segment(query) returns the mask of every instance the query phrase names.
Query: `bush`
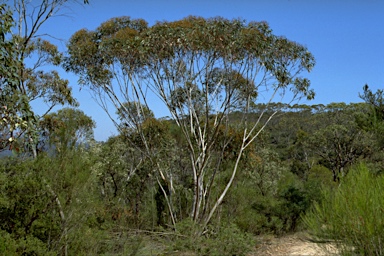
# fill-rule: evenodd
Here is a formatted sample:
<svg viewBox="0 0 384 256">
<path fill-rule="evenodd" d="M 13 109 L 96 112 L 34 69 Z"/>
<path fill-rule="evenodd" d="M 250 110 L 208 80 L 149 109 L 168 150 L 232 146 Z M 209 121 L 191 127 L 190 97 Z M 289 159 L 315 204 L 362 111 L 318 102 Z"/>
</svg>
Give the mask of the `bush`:
<svg viewBox="0 0 384 256">
<path fill-rule="evenodd" d="M 322 197 L 322 190 L 325 189 L 336 189 L 338 184 L 337 183 L 333 181 L 333 178 L 332 171 L 325 167 L 320 165 L 315 165 L 310 169 L 307 180 L 304 185 L 305 186 L 305 190 L 308 196 L 308 198 L 312 203 L 316 201 L 317 202 L 321 201 Z"/>
<path fill-rule="evenodd" d="M 250 235 L 240 230 L 235 224 L 231 223 L 225 225 L 223 224 L 215 228 L 211 226 L 208 232 L 201 236 L 195 236 L 195 224 L 191 220 L 182 221 L 178 226 L 178 232 L 181 234 L 175 238 L 171 251 L 181 252 L 192 251 L 198 255 L 227 256 L 238 255 L 236 256 L 246 255 L 250 251 L 254 241 Z"/>
<path fill-rule="evenodd" d="M 280 179 L 274 182 L 273 188 L 274 193 L 261 194 L 253 182 L 242 184 L 233 188 L 226 199 L 225 206 L 226 213 L 222 216 L 227 220 L 234 220 L 238 227 L 243 231 L 257 235 L 265 233 L 272 233 L 278 235 L 294 231 L 300 226 L 301 215 L 308 209 L 312 200 L 310 195 L 307 191 L 301 179 L 289 171 L 285 171 L 280 173 Z"/>
<path fill-rule="evenodd" d="M 207 238 L 207 242 L 204 255 L 218 255 L 216 256 L 225 255 L 235 255 L 239 256 L 244 255 L 250 250 L 253 243 L 253 239 L 246 233 L 241 231 L 236 225 L 231 223 L 221 229 L 217 235 L 212 238 L 208 239 Z"/>
<path fill-rule="evenodd" d="M 344 253 L 354 253 L 364 255 L 384 255 L 383 249 L 384 239 L 384 175 L 375 176 L 363 165 L 359 165 L 351 170 L 348 175 L 342 180 L 339 188 L 336 190 L 323 189 L 323 193 L 324 199 L 319 203 L 315 203 L 311 211 L 308 212 L 304 219 L 313 235 L 319 239 L 329 239 L 337 243 L 341 248 Z"/>
<path fill-rule="evenodd" d="M 18 255 L 49 255 L 47 254 L 57 255 L 67 250 L 69 254 L 82 254 L 78 252 L 94 249 L 88 246 L 94 237 L 95 231 L 87 235 L 83 230 L 89 230 L 88 225 L 96 210 L 98 202 L 93 189 L 94 184 L 90 165 L 91 161 L 87 157 L 86 153 L 75 151 L 71 152 L 67 151 L 65 156 L 50 156 L 42 154 L 36 159 L 23 159 L 16 158 L 0 159 L 0 231 L 3 235 L 0 241 L 0 256 L 3 249 L 11 256 L 13 251 Z M 97 241 L 92 241 L 95 245 Z"/>
<path fill-rule="evenodd" d="M 53 255 L 57 255 L 53 252 L 49 252 L 47 247 L 45 243 L 38 239 L 32 236 L 28 235 L 23 238 L 15 238 L 10 234 L 0 229 L 0 255 L 6 255 L 10 256 L 17 255 L 47 255 L 45 256 Z"/>
<path fill-rule="evenodd" d="M 249 205 L 250 206 L 244 207 L 243 211 L 239 212 L 236 216 L 235 221 L 239 228 L 244 231 L 257 235 L 264 233 L 271 233 L 278 234 L 282 233 L 284 228 L 282 219 L 279 218 L 277 211 L 280 206 L 280 201 L 272 197 L 268 197 L 258 196 L 254 198 L 254 202 Z"/>
</svg>

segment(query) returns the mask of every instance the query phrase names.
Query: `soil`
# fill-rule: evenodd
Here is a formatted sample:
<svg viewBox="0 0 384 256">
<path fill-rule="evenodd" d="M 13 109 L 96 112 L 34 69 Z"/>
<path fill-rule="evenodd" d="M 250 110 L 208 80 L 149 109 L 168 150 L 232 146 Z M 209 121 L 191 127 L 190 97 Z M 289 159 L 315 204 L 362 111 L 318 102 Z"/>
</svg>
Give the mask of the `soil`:
<svg viewBox="0 0 384 256">
<path fill-rule="evenodd" d="M 303 233 L 294 233 L 296 234 L 287 235 L 282 237 L 264 236 L 258 238 L 258 244 L 255 248 L 254 252 L 248 256 L 312 256 L 326 256 L 339 255 L 337 250 L 335 246 L 330 243 L 324 243 L 320 244 L 316 243 L 310 241 L 307 236 Z"/>
</svg>

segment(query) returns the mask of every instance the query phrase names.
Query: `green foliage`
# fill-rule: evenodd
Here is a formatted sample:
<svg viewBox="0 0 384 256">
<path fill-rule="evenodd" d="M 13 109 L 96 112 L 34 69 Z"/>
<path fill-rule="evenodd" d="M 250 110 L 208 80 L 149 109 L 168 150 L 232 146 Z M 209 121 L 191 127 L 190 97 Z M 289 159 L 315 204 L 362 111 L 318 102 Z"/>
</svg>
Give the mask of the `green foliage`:
<svg viewBox="0 0 384 256">
<path fill-rule="evenodd" d="M 91 156 L 85 151 L 78 149 L 74 151 L 67 151 L 65 156 L 49 157 L 43 154 L 36 159 L 24 160 L 12 158 L 8 159 L 2 159 L 1 171 L 2 179 L 0 186 L 0 214 L 2 221 L 0 228 L 2 232 L 7 233 L 5 246 L 10 246 L 18 252 L 24 252 L 28 254 L 45 255 L 68 252 L 81 251 L 91 241 L 84 240 L 92 238 L 92 233 L 87 226 L 87 221 L 95 212 L 96 203 L 93 189 L 95 188 L 93 175 L 90 169 L 92 160 Z"/>
<path fill-rule="evenodd" d="M 241 20 L 228 20 L 220 17 L 211 19 L 191 16 L 181 20 L 172 22 L 160 22 L 149 28 L 144 20 L 134 20 L 127 17 L 114 18 L 101 24 L 96 31 L 80 30 L 72 36 L 69 46 L 69 56 L 66 62 L 67 68 L 81 75 L 82 83 L 97 86 L 109 84 L 114 75 L 105 63 L 112 63 L 116 62 L 122 64 L 122 71 L 135 76 L 139 72 L 149 72 L 148 76 L 152 76 L 151 72 L 158 68 L 163 69 L 167 77 L 160 80 L 168 80 L 173 83 L 184 82 L 196 87 L 196 92 L 204 92 L 200 86 L 194 83 L 193 79 L 188 83 L 186 68 L 187 63 L 185 58 L 190 58 L 189 52 L 198 52 L 208 56 L 214 52 L 219 59 L 239 64 L 243 61 L 251 61 L 265 67 L 265 71 L 275 77 L 281 87 L 292 85 L 292 91 L 296 94 L 303 94 L 309 98 L 314 96 L 313 90 L 309 90 L 309 80 L 295 77 L 290 71 L 288 66 L 298 71 L 312 69 L 315 62 L 313 56 L 302 46 L 283 37 L 274 36 L 268 25 L 264 22 L 251 22 L 247 24 Z M 236 87 L 245 83 L 249 88 L 242 86 L 237 95 L 242 98 L 258 94 L 253 83 L 245 82 L 242 71 L 231 71 L 220 68 L 214 68 L 208 76 L 209 82 L 223 76 L 218 73 L 223 73 L 226 77 L 223 81 L 223 87 L 232 88 L 227 81 L 231 80 L 231 84 Z M 175 65 L 167 61 L 175 59 Z M 212 94 L 218 89 L 210 88 Z M 181 107 L 179 100 L 176 107 Z M 158 64 L 167 66 L 156 67 Z M 171 93 L 164 90 L 163 93 Z"/>
<path fill-rule="evenodd" d="M 278 191 L 276 195 L 262 198 L 259 198 L 252 203 L 252 209 L 259 215 L 258 220 L 259 218 L 260 228 L 259 233 L 268 233 L 283 234 L 283 233 L 295 231 L 299 224 L 300 215 L 304 213 L 309 206 L 309 199 L 303 187 L 302 183 L 298 177 L 289 172 L 285 172 L 278 182 Z"/>
<path fill-rule="evenodd" d="M 99 250 L 94 253 L 105 255 L 126 255 L 130 256 L 141 255 L 153 255 L 153 253 L 149 254 L 145 254 L 145 249 L 146 244 L 144 241 L 145 236 L 127 233 L 123 233 L 110 234 L 110 237 L 106 237 L 106 239 L 100 244 L 98 244 Z M 89 254 L 88 250 L 83 252 L 86 254 Z M 159 251 L 157 251 L 155 255 L 158 255 Z"/>
<path fill-rule="evenodd" d="M 246 155 L 244 163 L 244 171 L 249 179 L 250 178 L 253 183 L 259 190 L 261 195 L 266 196 L 273 196 L 277 194 L 278 183 L 286 169 L 282 162 L 280 160 L 278 154 L 274 152 L 268 148 L 260 148 L 253 151 L 255 152 L 250 152 Z"/>
<path fill-rule="evenodd" d="M 379 89 L 374 93 L 370 90 L 368 85 L 366 84 L 363 88 L 363 94 L 359 94 L 360 98 L 362 99 L 371 106 L 373 107 L 373 113 L 371 121 L 371 125 L 375 126 L 376 123 L 384 120 L 384 100 L 383 95 L 384 91 Z"/>
<path fill-rule="evenodd" d="M 77 106 L 78 102 L 73 97 L 69 81 L 60 77 L 57 69 L 62 63 L 63 57 L 56 46 L 38 34 L 40 27 L 54 15 L 60 13 L 60 9 L 69 1 L 53 0 L 45 0 L 38 4 L 23 0 L 7 1 L 0 5 L 0 83 L 1 87 L 0 98 L 0 135 L 0 150 L 11 149 L 15 152 L 26 151 L 36 157 L 36 146 L 40 132 L 39 121 L 40 117 L 35 114 L 31 106 L 31 102 L 44 102 L 47 108 L 43 116 L 48 113 L 57 105 L 64 105 Z M 7 4 L 14 7 L 14 13 L 9 12 Z M 53 66 L 55 70 L 47 70 Z M 13 15 L 18 19 L 12 19 Z"/>
<path fill-rule="evenodd" d="M 17 146 L 20 135 L 16 132 L 19 130 L 26 131 L 31 135 L 34 133 L 35 119 L 27 97 L 19 92 L 18 89 L 19 83 L 21 79 L 20 70 L 22 66 L 22 62 L 18 58 L 19 52 L 17 48 L 17 43 L 13 38 L 9 39 L 11 30 L 15 24 L 11 13 L 8 9 L 7 5 L 1 3 L 0 8 L 0 61 L 0 84 L 1 88 L 0 93 L 0 135 L 0 150 L 8 149 L 12 149 Z"/>
<path fill-rule="evenodd" d="M 37 221 L 39 216 L 45 208 L 49 209 L 51 200 L 50 196 L 43 182 L 43 173 L 39 165 L 29 161 L 17 164 L 16 159 L 4 160 L 1 169 L 4 179 L 1 185 L 2 195 L 1 215 L 3 220 L 6 220 L 1 224 L 1 228 L 19 237 L 22 237 L 31 232 L 32 225 Z"/>
<path fill-rule="evenodd" d="M 327 189 L 323 189 L 323 200 L 315 204 L 312 210 L 305 216 L 304 220 L 315 237 L 321 240 L 330 240 L 336 243 L 346 252 L 351 252 L 361 255 L 383 255 L 382 250 L 382 245 L 384 238 L 384 222 L 383 213 L 384 195 L 383 191 L 384 181 L 384 175 L 375 176 L 367 169 L 365 165 L 358 165 L 351 170 L 348 176 L 342 179 L 340 186 L 335 192 L 331 192 Z"/>
<path fill-rule="evenodd" d="M 9 256 L 26 255 L 56 255 L 56 253 L 49 251 L 45 243 L 40 240 L 32 235 L 28 235 L 22 238 L 16 238 L 3 230 L 0 230 L 0 254 Z"/>
<path fill-rule="evenodd" d="M 358 121 L 360 126 L 365 130 L 370 131 L 374 133 L 377 145 L 382 149 L 384 146 L 384 106 L 384 100 L 383 95 L 384 91 L 379 89 L 374 93 L 370 90 L 368 85 L 363 86 L 363 94 L 359 94 L 360 98 L 364 100 L 370 107 L 369 112 L 365 115 L 361 116 Z"/>
<path fill-rule="evenodd" d="M 309 171 L 308 177 L 306 182 L 304 184 L 304 189 L 308 196 L 308 198 L 311 202 L 311 204 L 315 202 L 320 202 L 322 198 L 322 191 L 323 189 L 327 189 L 331 190 L 336 188 L 338 184 L 339 183 L 333 182 L 333 178 L 332 171 L 325 167 L 320 165 L 314 165 Z"/>
<path fill-rule="evenodd" d="M 334 181 L 347 174 L 349 167 L 353 164 L 365 159 L 369 159 L 379 151 L 378 144 L 373 132 L 364 128 L 364 120 L 369 116 L 370 108 L 367 104 L 363 103 L 350 104 L 340 103 L 333 103 L 326 105 L 302 106 L 293 106 L 285 107 L 286 111 L 274 119 L 269 127 L 269 133 L 271 137 L 270 142 L 280 157 L 284 160 L 289 161 L 291 167 L 291 171 L 296 174 L 306 182 L 311 168 L 316 165 L 321 165 L 329 169 L 333 174 Z"/>
<path fill-rule="evenodd" d="M 373 155 L 361 156 L 358 160 L 363 159 L 372 169 L 369 180 L 359 188 L 362 177 L 353 178 L 358 173 L 354 168 L 338 183 L 333 181 L 333 173 L 319 156 L 319 151 L 310 144 L 316 132 L 322 131 L 324 135 L 339 134 L 338 140 L 351 138 L 345 124 L 353 124 L 353 118 L 349 114 L 353 109 L 361 116 L 367 113 L 363 105 L 332 104 L 328 106 L 306 108 L 297 106 L 285 118 L 283 113 L 269 130 L 244 152 L 244 158 L 232 188 L 214 216 L 212 223 L 204 228 L 190 218 L 193 207 L 193 180 L 189 175 L 190 169 L 188 144 L 179 136 L 183 129 L 170 120 L 159 120 L 152 117 L 145 118 L 138 129 L 131 128 L 104 143 L 90 142 L 85 149 L 81 146 L 71 147 L 67 142 L 81 139 L 81 134 L 75 132 L 85 124 L 92 124 L 83 113 L 68 109 L 47 116 L 45 126 L 56 143 L 62 143 L 63 149 L 51 155 L 42 153 L 36 160 L 19 158 L 3 159 L 0 174 L 0 216 L 3 221 L 0 225 L 0 249 L 11 255 L 21 252 L 47 255 L 66 253 L 70 254 L 139 255 L 189 253 L 199 255 L 244 255 L 252 242 L 249 234 L 256 235 L 269 233 L 280 235 L 302 228 L 301 216 L 315 203 L 313 212 L 325 218 L 325 210 L 334 211 L 341 205 L 341 199 L 331 208 L 334 199 L 342 196 L 351 208 L 374 207 L 382 203 L 376 196 L 368 195 L 355 204 L 347 196 L 363 197 L 362 187 L 372 189 L 383 185 L 374 185 L 383 178 L 380 176 L 382 155 L 378 152 Z M 346 206 L 344 212 L 328 216 L 322 226 L 318 225 L 322 239 L 345 240 L 345 248 L 359 248 L 369 240 L 361 237 L 375 236 L 370 241 L 380 238 L 379 210 L 374 213 L 354 212 Z M 237 154 L 236 149 L 241 141 L 241 135 L 234 124 L 227 129 L 224 125 L 218 128 L 218 142 L 214 145 L 213 164 L 224 156 L 219 169 L 210 163 L 205 170 L 208 174 L 215 173 L 216 178 L 212 184 L 210 205 L 218 197 L 230 178 Z M 352 227 L 361 239 L 357 242 L 335 236 L 335 230 L 353 224 L 353 219 L 356 225 Z M 170 211 L 175 215 L 176 231 L 168 229 L 171 224 Z M 373 222 L 374 218 L 378 227 L 369 226 L 365 231 L 361 223 Z M 331 229 L 332 218 L 342 223 Z M 327 144 L 332 136 L 325 136 L 319 141 Z M 353 145 L 371 146 L 368 140 Z M 290 111 L 287 106 L 270 106 Z M 355 219 L 346 212 L 362 216 Z M 342 213 L 348 216 L 348 220 L 341 220 Z M 333 122 L 342 127 L 334 130 Z M 164 178 L 154 168 L 160 168 Z M 324 202 L 324 192 L 330 199 Z M 372 135 L 371 131 L 365 130 L 366 135 Z M 357 131 L 359 126 L 350 126 Z M 345 233 L 353 233 L 345 228 Z M 141 139 L 144 134 L 146 141 Z"/>
<path fill-rule="evenodd" d="M 73 149 L 77 146 L 87 146 L 87 144 L 91 143 L 93 139 L 93 129 L 95 126 L 95 122 L 88 116 L 84 114 L 81 110 L 68 108 L 65 108 L 53 113 L 45 115 L 40 122 L 40 126 L 42 131 L 40 144 L 45 145 L 46 143 L 50 147 L 54 147 L 57 152 L 69 149 Z"/>
<path fill-rule="evenodd" d="M 344 122 L 344 124 L 332 124 L 316 132 L 312 138 L 313 146 L 317 148 L 317 152 L 322 159 L 321 163 L 332 171 L 334 181 L 338 181 L 342 177 L 346 175 L 348 171 L 348 167 L 354 163 L 356 163 L 359 158 L 369 155 L 371 151 L 370 145 L 366 144 L 371 139 L 369 135 L 357 127 L 355 122 Z"/>
<path fill-rule="evenodd" d="M 134 127 L 136 126 L 133 124 L 145 122 L 144 121 L 149 118 L 154 118 L 154 115 L 152 111 L 146 106 L 138 102 L 125 102 L 127 103 L 123 103 L 121 107 L 117 110 L 116 114 L 118 115 L 121 122 L 120 127 L 122 129 L 126 128 L 125 129 Z"/>
<path fill-rule="evenodd" d="M 280 183 L 279 194 L 280 203 L 275 211 L 277 216 L 282 220 L 283 225 L 283 232 L 291 232 L 295 231 L 299 224 L 300 217 L 307 210 L 310 205 L 310 198 L 305 190 L 302 182 L 296 176 L 291 173 L 286 173 L 285 177 L 282 178 Z"/>
<path fill-rule="evenodd" d="M 1 184 L 1 197 L 0 214 L 2 220 L 1 229 L 4 236 L 4 246 L 12 255 L 12 250 L 16 254 L 22 253 L 43 255 L 42 250 L 47 253 L 48 247 L 45 241 L 49 236 L 53 237 L 57 237 L 59 228 L 57 224 L 58 220 L 47 214 L 45 218 L 43 217 L 47 211 L 52 211 L 54 207 L 52 206 L 53 201 L 45 187 L 43 182 L 42 172 L 38 165 L 28 162 L 17 164 L 15 160 L 3 161 L 1 172 L 5 178 Z"/>
<path fill-rule="evenodd" d="M 250 235 L 242 231 L 233 223 L 217 225 L 217 227 L 210 226 L 209 233 L 206 233 L 202 236 L 196 236 L 196 224 L 187 219 L 178 224 L 178 233 L 173 240 L 173 245 L 167 250 L 171 253 L 180 251 L 183 252 L 187 251 L 196 253 L 198 255 L 213 255 L 217 256 L 222 255 L 246 255 L 251 249 L 254 242 L 255 242 Z"/>
<path fill-rule="evenodd" d="M 312 195 L 307 192 L 304 182 L 297 176 L 289 171 L 286 164 L 282 163 L 278 158 L 276 154 L 269 149 L 263 149 L 251 158 L 249 153 L 245 166 L 247 171 L 241 175 L 223 204 L 222 214 L 221 218 L 229 221 L 234 220 L 241 230 L 254 234 L 272 233 L 278 235 L 296 230 L 300 224 L 300 217 L 308 208 L 312 199 Z M 256 165 L 251 163 L 255 161 Z"/>
<path fill-rule="evenodd" d="M 171 170 L 175 175 L 175 180 L 182 179 L 177 172 L 181 172 L 184 169 L 174 170 L 177 168 L 174 163 L 176 157 L 177 147 L 169 133 L 169 124 L 165 121 L 160 121 L 153 118 L 148 118 L 142 124 L 141 133 L 133 129 L 125 130 L 123 135 L 112 137 L 103 145 L 98 153 L 98 159 L 95 165 L 99 181 L 99 186 L 102 193 L 102 198 L 109 205 L 107 212 L 114 212 L 119 218 L 113 217 L 114 219 L 125 220 L 125 225 L 138 228 L 152 228 L 159 223 L 168 224 L 167 212 L 168 211 L 164 193 L 160 187 L 159 182 L 163 187 L 168 196 L 174 198 L 174 203 L 183 203 L 184 197 L 182 192 L 184 188 L 180 186 L 176 186 L 171 190 L 173 184 L 167 183 L 164 178 L 171 174 Z M 164 177 L 160 177 L 155 168 L 162 168 Z M 158 166 L 152 162 L 152 159 L 158 159 Z M 177 208 L 176 210 L 182 217 L 182 209 Z M 141 140 L 143 133 L 147 139 L 145 141 Z"/>
<path fill-rule="evenodd" d="M 281 219 L 277 210 L 280 204 L 279 200 L 273 197 L 268 197 L 258 196 L 253 198 L 243 210 L 238 212 L 236 216 L 235 222 L 243 231 L 251 233 L 256 235 L 268 233 L 277 234 L 281 234 L 287 230 L 284 226 L 283 220 Z"/>
</svg>

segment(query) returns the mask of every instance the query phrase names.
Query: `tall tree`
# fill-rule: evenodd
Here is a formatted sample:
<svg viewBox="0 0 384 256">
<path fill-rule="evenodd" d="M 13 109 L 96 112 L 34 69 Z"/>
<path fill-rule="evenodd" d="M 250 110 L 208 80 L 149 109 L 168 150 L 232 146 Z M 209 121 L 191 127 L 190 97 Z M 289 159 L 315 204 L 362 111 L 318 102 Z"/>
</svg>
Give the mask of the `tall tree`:
<svg viewBox="0 0 384 256">
<path fill-rule="evenodd" d="M 368 157 L 373 153 L 373 147 L 375 143 L 371 134 L 360 127 L 356 118 L 366 111 L 366 104 L 353 104 L 347 105 L 344 103 L 332 103 L 326 106 L 325 111 L 316 117 L 317 119 L 322 121 L 317 130 L 310 139 L 311 145 L 314 152 L 320 159 L 320 163 L 328 168 L 333 172 L 333 181 L 339 181 L 340 178 L 346 175 L 348 171 L 348 167 L 360 159 Z"/>
<path fill-rule="evenodd" d="M 63 7 L 73 1 L 69 0 L 44 0 L 38 3 L 25 0 L 7 0 L 5 5 L 0 8 L 4 10 L 8 7 L 12 12 L 14 27 L 1 32 L 3 34 L 9 32 L 3 39 L 8 40 L 8 46 L 4 49 L 7 56 L 11 56 L 15 63 L 18 63 L 17 69 L 11 69 L 14 65 L 7 66 L 8 72 L 12 72 L 13 80 L 13 84 L 11 91 L 6 88 L 1 92 L 13 97 L 7 97 L 2 105 L 7 120 L 10 116 L 9 111 L 17 111 L 24 125 L 12 126 L 9 122 L 7 126 L 2 125 L 2 141 L 12 142 L 23 139 L 30 145 L 35 157 L 36 155 L 35 145 L 37 138 L 36 128 L 38 116 L 32 111 L 30 104 L 35 101 L 45 102 L 48 108 L 41 114 L 43 116 L 51 111 L 55 106 L 67 104 L 74 106 L 78 104 L 72 95 L 68 80 L 61 78 L 57 70 L 62 62 L 62 55 L 56 46 L 46 39 L 48 35 L 40 33 L 42 25 L 49 21 L 53 16 L 61 14 Z M 9 26 L 11 17 L 4 19 L 5 26 Z M 7 143 L 2 143 L 2 149 L 8 147 Z M 33 125 L 35 129 L 31 129 Z"/>
<path fill-rule="evenodd" d="M 18 89 L 20 78 L 20 70 L 22 66 L 22 62 L 17 58 L 18 52 L 16 48 L 17 42 L 10 35 L 12 28 L 15 24 L 12 17 L 12 13 L 4 3 L 0 7 L 0 72 L 0 111 L 1 115 L 0 126 L 1 137 L 0 138 L 0 150 L 11 148 L 11 146 L 19 135 L 15 132 L 19 129 L 26 130 L 33 128 L 33 113 L 31 110 L 28 100 L 19 93 L 18 94 Z"/>
<path fill-rule="evenodd" d="M 93 31 L 81 30 L 72 35 L 68 47 L 67 68 L 80 76 L 80 82 L 91 87 L 102 105 L 107 109 L 107 100 L 113 103 L 116 109 L 123 109 L 126 102 L 139 102 L 145 105 L 155 97 L 167 108 L 172 119 L 180 128 L 189 153 L 191 170 L 190 174 L 194 184 L 194 195 L 191 216 L 195 223 L 202 224 L 203 229 L 208 224 L 226 195 L 234 180 L 244 151 L 257 137 L 277 111 L 267 112 L 262 108 L 256 120 L 251 122 L 248 118 L 255 101 L 264 101 L 266 107 L 277 98 L 280 102 L 286 95 L 288 103 L 304 97 L 313 99 L 314 93 L 309 87 L 309 80 L 299 76 L 302 72 L 311 70 L 315 62 L 311 53 L 304 47 L 283 37 L 276 36 L 265 22 L 253 22 L 247 23 L 241 20 L 229 20 L 222 18 L 205 19 L 198 17 L 190 17 L 174 22 L 158 22 L 150 28 L 144 20 L 132 20 L 128 17 L 112 18 Z M 218 173 L 222 170 L 221 166 L 223 154 L 213 157 L 217 151 L 215 146 L 220 144 L 222 153 L 232 140 L 230 125 L 231 113 L 240 110 L 244 115 L 241 122 L 242 132 L 240 143 L 234 152 L 237 158 L 230 178 L 218 197 L 213 199 L 211 192 Z M 164 171 L 157 167 L 157 171 L 163 180 L 169 183 L 172 175 L 165 175 Z M 135 128 L 140 131 L 142 123 L 134 122 Z M 147 145 L 145 149 L 148 155 L 153 155 Z M 146 146 L 146 136 L 142 136 L 143 141 Z M 227 139 L 219 142 L 218 137 Z M 221 136 L 223 131 L 228 136 Z M 140 113 L 140 109 L 135 110 Z"/>
</svg>

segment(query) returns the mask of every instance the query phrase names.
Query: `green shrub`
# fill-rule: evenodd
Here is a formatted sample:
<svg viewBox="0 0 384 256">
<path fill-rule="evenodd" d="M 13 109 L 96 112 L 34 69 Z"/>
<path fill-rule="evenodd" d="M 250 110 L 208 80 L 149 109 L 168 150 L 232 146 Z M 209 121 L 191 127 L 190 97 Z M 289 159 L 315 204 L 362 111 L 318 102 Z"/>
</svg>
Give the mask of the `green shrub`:
<svg viewBox="0 0 384 256">
<path fill-rule="evenodd" d="M 323 193 L 324 199 L 319 203 L 315 203 L 311 211 L 305 216 L 304 221 L 308 226 L 313 235 L 319 239 L 329 239 L 339 244 L 344 253 L 354 253 L 364 255 L 384 255 L 383 249 L 384 239 L 384 175 L 375 176 L 363 165 L 359 165 L 351 170 L 348 175 L 342 180 L 338 190 L 323 189 Z"/>
<path fill-rule="evenodd" d="M 257 196 L 254 200 L 248 207 L 244 207 L 244 210 L 240 212 L 236 215 L 235 221 L 239 228 L 245 232 L 248 232 L 257 235 L 264 233 L 271 233 L 278 234 L 282 233 L 284 229 L 283 222 L 278 213 L 281 202 L 275 198 L 271 196 Z"/>
<path fill-rule="evenodd" d="M 252 238 L 248 233 L 244 232 L 233 223 L 223 224 L 216 227 L 209 226 L 209 231 L 201 236 L 195 236 L 195 225 L 191 220 L 183 221 L 177 226 L 179 235 L 173 240 L 173 244 L 170 249 L 174 252 L 192 252 L 198 255 L 227 256 L 238 255 L 236 256 L 246 255 L 250 250 L 254 242 Z"/>
<path fill-rule="evenodd" d="M 17 158 L 1 159 L 0 170 L 0 231 L 4 234 L 4 238 L 0 241 L 0 250 L 7 250 L 6 255 L 12 255 L 12 251 L 16 251 L 16 255 L 46 255 L 50 253 L 57 255 L 67 250 L 69 254 L 80 254 L 84 251 L 93 248 L 88 246 L 91 242 L 97 244 L 94 231 L 90 231 L 88 235 L 83 231 L 88 229 L 89 220 L 94 214 L 98 204 L 93 188 L 94 184 L 90 167 L 90 161 L 85 153 L 78 151 L 67 152 L 65 156 L 50 156 L 42 154 L 36 159 L 21 159 Z"/>
<path fill-rule="evenodd" d="M 2 230 L 0 230 L 0 255 L 17 255 L 17 242 L 10 236 L 12 235 Z"/>
<path fill-rule="evenodd" d="M 45 256 L 53 255 L 57 255 L 53 252 L 49 252 L 49 251 L 45 243 L 38 239 L 32 236 L 28 235 L 22 238 L 16 238 L 10 234 L 0 229 L 0 255 L 14 256 L 19 255 L 47 255 Z"/>
<path fill-rule="evenodd" d="M 337 187 L 337 183 L 333 181 L 333 178 L 332 171 L 325 167 L 321 165 L 314 165 L 310 170 L 308 175 L 307 180 L 304 185 L 308 198 L 311 202 L 315 202 L 313 201 L 319 202 L 322 198 L 322 190 L 325 189 L 334 189 Z"/>
<path fill-rule="evenodd" d="M 253 243 L 254 242 L 250 235 L 242 231 L 234 224 L 231 223 L 223 227 L 219 231 L 217 235 L 211 238 L 207 239 L 203 253 L 203 255 L 210 255 L 214 256 L 215 255 L 220 256 L 220 255 L 224 256 L 226 255 L 230 256 L 235 255 L 239 256 L 244 255 L 250 250 Z"/>
<path fill-rule="evenodd" d="M 281 202 L 278 209 L 276 209 L 276 212 L 280 218 L 283 222 L 284 231 L 289 232 L 295 231 L 299 223 L 300 218 L 302 214 L 306 211 L 309 205 L 309 202 L 305 192 L 302 188 L 292 185 L 287 187 L 281 192 L 280 197 Z"/>
<path fill-rule="evenodd" d="M 252 183 L 245 183 L 234 188 L 229 194 L 225 203 L 226 214 L 222 216 L 229 220 L 234 220 L 238 227 L 245 232 L 251 233 L 256 235 L 266 233 L 271 233 L 279 235 L 285 233 L 295 231 L 300 224 L 301 216 L 309 207 L 311 200 L 310 195 L 306 190 L 302 180 L 296 175 L 288 171 L 280 173 L 281 178 L 275 182 L 274 189 L 270 188 L 276 193 L 261 194 L 257 187 Z"/>
</svg>

